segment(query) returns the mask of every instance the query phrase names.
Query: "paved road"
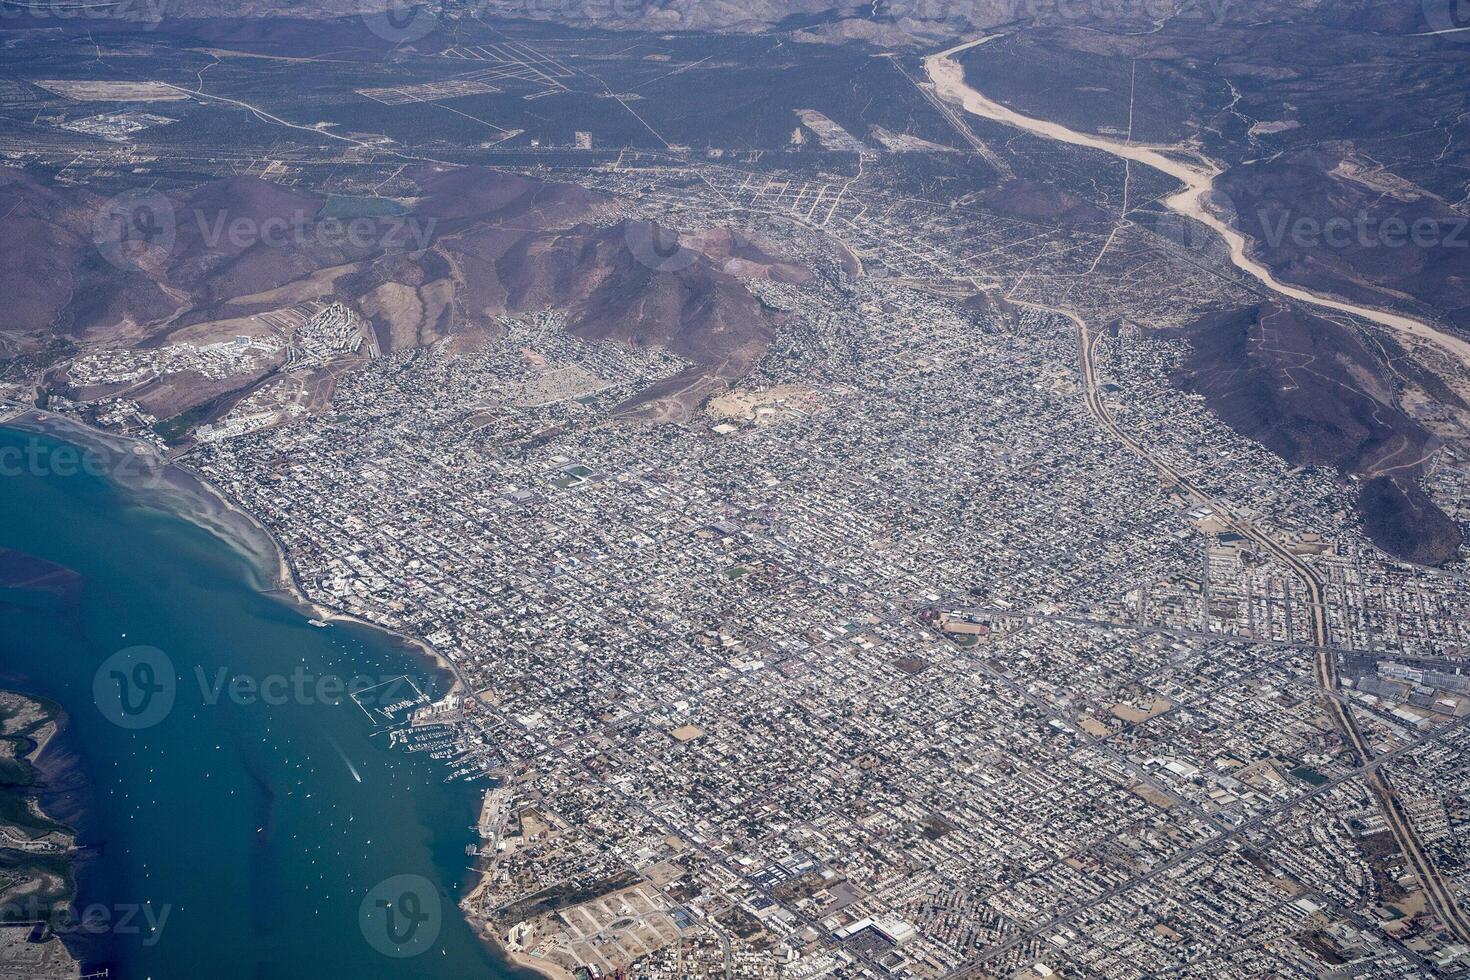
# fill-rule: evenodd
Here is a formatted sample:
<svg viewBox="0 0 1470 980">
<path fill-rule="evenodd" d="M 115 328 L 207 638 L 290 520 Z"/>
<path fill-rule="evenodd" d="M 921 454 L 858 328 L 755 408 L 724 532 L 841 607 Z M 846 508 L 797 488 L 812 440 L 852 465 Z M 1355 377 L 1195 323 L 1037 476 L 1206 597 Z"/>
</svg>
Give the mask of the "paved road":
<svg viewBox="0 0 1470 980">
<path fill-rule="evenodd" d="M 1314 787 L 1282 806 L 1270 808 L 1232 829 L 1179 852 L 1145 872 L 1114 885 L 1088 901 L 1070 907 L 990 947 L 979 956 L 946 975 L 945 980 L 959 980 L 983 973 L 984 964 L 1093 908 L 1196 857 L 1204 856 L 1227 841 L 1256 829 L 1285 812 L 1361 777 L 1371 790 L 1398 845 L 1424 889 L 1429 904 L 1450 931 L 1463 940 L 1468 933 L 1465 915 L 1427 855 L 1383 770 L 1389 762 L 1470 723 L 1468 715 L 1376 757 L 1359 730 L 1348 705 L 1338 690 L 1335 653 L 1330 649 L 1321 582 L 1312 569 L 1284 547 L 1235 514 L 1167 464 L 1156 458 L 1117 425 L 1101 399 L 1095 371 L 1095 340 L 1082 319 L 1067 310 L 1042 307 L 1071 319 L 1078 327 L 1086 406 L 1101 425 L 1127 448 L 1164 475 L 1200 503 L 1211 507 L 1232 529 L 1254 541 L 1301 577 L 1310 595 L 1316 652 L 1315 674 L 1339 728 L 1358 756 L 1359 766 Z"/>
<path fill-rule="evenodd" d="M 1397 844 L 1418 879 L 1433 910 L 1447 929 L 1462 941 L 1470 941 L 1470 923 L 1451 890 L 1428 857 L 1409 818 L 1382 767 L 1367 765 L 1374 761 L 1374 751 L 1361 734 L 1349 704 L 1340 696 L 1335 652 L 1330 649 L 1322 583 L 1316 572 L 1296 555 L 1223 505 L 1123 432 L 1113 420 L 1100 395 L 1095 372 L 1094 348 L 1097 341 L 1080 318 L 1059 310 L 1078 325 L 1085 398 L 1088 409 L 1114 437 L 1199 502 L 1211 507 L 1220 519 L 1291 569 L 1302 581 L 1308 593 L 1314 643 L 1316 644 L 1315 672 L 1339 732 L 1353 748 L 1362 767 L 1368 767 L 1363 776 L 1373 794 Z"/>
</svg>

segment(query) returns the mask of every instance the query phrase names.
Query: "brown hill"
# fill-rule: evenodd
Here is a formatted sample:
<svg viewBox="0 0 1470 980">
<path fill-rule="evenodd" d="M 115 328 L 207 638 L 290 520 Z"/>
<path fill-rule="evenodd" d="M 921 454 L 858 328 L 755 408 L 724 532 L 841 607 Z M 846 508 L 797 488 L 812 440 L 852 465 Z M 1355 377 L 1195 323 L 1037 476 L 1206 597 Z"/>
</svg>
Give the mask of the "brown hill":
<svg viewBox="0 0 1470 980">
<path fill-rule="evenodd" d="M 1292 464 L 1330 467 L 1365 480 L 1360 496 L 1360 514 L 1366 531 L 1378 546 L 1399 558 L 1424 564 L 1441 564 L 1455 557 L 1462 539 L 1458 527 L 1418 488 L 1422 462 L 1432 435 L 1397 407 L 1394 395 L 1395 373 L 1383 357 L 1363 344 L 1355 334 L 1332 321 L 1270 303 L 1250 307 L 1218 311 L 1201 318 L 1188 329 L 1193 351 L 1175 377 L 1179 385 L 1202 394 L 1214 412 L 1241 435 L 1259 442 Z"/>
<path fill-rule="evenodd" d="M 656 238 L 660 230 L 650 223 L 627 221 L 596 233 L 578 252 L 583 256 L 595 256 L 593 267 L 606 271 L 594 290 L 573 305 L 572 333 L 585 338 L 662 346 L 697 363 L 719 365 L 721 375 L 734 378 L 749 369 L 769 341 L 773 314 L 737 280 L 720 269 L 702 252 L 688 262 L 676 252 L 672 262 L 649 262 L 638 243 Z"/>
<path fill-rule="evenodd" d="M 1458 206 L 1410 183 L 1379 182 L 1372 172 L 1315 149 L 1304 152 L 1283 152 L 1230 169 L 1219 187 L 1232 198 L 1238 227 L 1251 238 L 1253 255 L 1287 280 L 1325 294 L 1337 294 L 1368 305 L 1392 307 L 1419 318 L 1447 321 L 1462 331 L 1470 330 L 1470 226 Z"/>
<path fill-rule="evenodd" d="M 189 294 L 200 305 L 273 289 L 320 269 L 362 259 L 382 250 L 370 236 L 362 236 L 363 246 L 354 245 L 352 236 L 323 234 L 316 219 L 326 200 L 258 179 L 239 177 L 206 184 L 175 200 L 176 232 L 164 277 L 168 284 Z"/>
<path fill-rule="evenodd" d="M 108 199 L 78 189 L 48 187 L 22 171 L 0 168 L 0 285 L 0 295 L 6 296 L 6 315 L 0 323 L 0 331 L 13 335 L 89 337 L 105 326 L 118 333 L 134 332 L 139 324 L 162 318 L 178 306 L 149 276 L 109 263 L 94 244 L 98 225 L 105 217 Z"/>
<path fill-rule="evenodd" d="M 409 172 L 423 190 L 414 207 L 414 214 L 444 222 L 479 220 L 519 225 L 535 229 L 563 226 L 586 214 L 595 207 L 610 201 L 606 196 L 574 185 L 539 181 L 477 167 L 459 168 L 421 168 Z"/>
<path fill-rule="evenodd" d="M 675 243 L 677 239 L 650 222 L 624 221 L 604 228 L 582 223 L 560 232 L 527 231 L 498 224 L 480 225 L 460 235 L 446 237 L 442 245 L 463 273 L 463 288 L 470 310 L 479 317 L 549 308 L 568 310 L 570 331 L 581 338 L 662 346 L 699 364 L 717 366 L 722 376 L 735 377 L 747 370 L 768 341 L 775 316 L 732 275 L 722 270 L 704 253 Z M 713 239 L 762 257 L 782 275 L 798 276 L 801 267 L 776 262 L 755 249 L 715 235 Z M 668 253 L 660 251 L 658 241 L 671 242 Z"/>
<path fill-rule="evenodd" d="M 343 202 L 252 178 L 225 179 L 167 193 L 125 194 L 110 199 L 75 188 L 47 186 L 18 172 L 0 171 L 0 282 L 15 298 L 6 328 L 33 347 L 60 333 L 89 345 L 159 346 L 188 329 L 194 339 L 211 324 L 310 301 L 343 300 L 366 315 L 384 352 L 454 336 L 471 345 L 495 333 L 497 316 L 547 309 L 566 311 L 569 331 L 582 338 L 664 346 L 699 365 L 701 375 L 725 379 L 744 373 L 764 349 L 777 317 L 740 282 L 743 275 L 797 283 L 810 274 L 737 233 L 716 229 L 681 238 L 647 222 L 595 223 L 610 199 L 574 186 L 551 184 L 486 170 L 424 167 L 410 175 L 418 189 L 411 198 Z M 218 383 L 160 384 L 135 396 L 166 415 L 230 395 Z"/>
<path fill-rule="evenodd" d="M 678 244 L 701 254 L 722 271 L 740 277 L 769 279 L 778 282 L 799 284 L 811 279 L 811 271 L 798 264 L 770 254 L 757 243 L 735 231 L 725 228 L 713 228 L 679 236 Z"/>
</svg>

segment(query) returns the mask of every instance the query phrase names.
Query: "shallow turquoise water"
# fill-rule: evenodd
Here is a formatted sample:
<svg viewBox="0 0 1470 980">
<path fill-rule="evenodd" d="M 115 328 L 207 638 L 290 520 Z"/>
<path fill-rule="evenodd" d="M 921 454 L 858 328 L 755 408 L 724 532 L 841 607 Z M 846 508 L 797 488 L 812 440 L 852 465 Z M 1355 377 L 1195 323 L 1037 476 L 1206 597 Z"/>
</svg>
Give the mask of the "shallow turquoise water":
<svg viewBox="0 0 1470 980">
<path fill-rule="evenodd" d="M 433 681 L 425 664 L 383 634 L 351 627 L 315 628 L 287 604 L 257 592 L 246 560 L 222 541 L 180 517 L 138 504 L 136 496 L 101 476 L 21 466 L 0 474 L 0 544 L 71 568 L 82 576 L 74 598 L 0 593 L 0 681 L 60 702 L 70 715 L 65 741 L 93 786 L 83 837 L 100 852 L 83 870 L 79 905 L 102 906 L 109 926 L 93 925 L 88 953 L 127 978 L 406 977 L 515 976 L 476 940 L 453 904 L 472 878 L 464 848 L 472 841 L 480 790 L 462 783 L 445 784 L 443 764 L 390 745 L 359 706 L 316 680 L 411 675 L 422 686 Z M 97 675 L 104 661 L 134 644 L 158 648 L 175 677 L 172 709 L 156 724 L 134 730 L 114 723 L 120 691 L 136 709 L 147 700 L 143 685 L 161 686 L 163 671 L 138 673 L 134 654 Z M 8 446 L 57 445 L 36 435 L 0 428 L 0 453 Z M 397 906 L 378 906 L 370 893 L 385 880 Z M 276 697 L 249 696 L 250 685 L 265 685 Z"/>
</svg>

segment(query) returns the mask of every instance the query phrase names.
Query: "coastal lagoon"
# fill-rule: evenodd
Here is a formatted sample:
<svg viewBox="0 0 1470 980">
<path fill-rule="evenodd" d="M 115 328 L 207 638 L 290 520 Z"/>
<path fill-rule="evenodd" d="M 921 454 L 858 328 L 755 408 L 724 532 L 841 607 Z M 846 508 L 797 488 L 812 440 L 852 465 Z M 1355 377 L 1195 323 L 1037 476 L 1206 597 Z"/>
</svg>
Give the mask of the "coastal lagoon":
<svg viewBox="0 0 1470 980">
<path fill-rule="evenodd" d="M 71 931 L 70 943 L 88 963 L 106 964 L 122 978 L 455 977 L 532 976 L 503 964 L 473 933 L 455 904 L 474 882 L 470 856 L 482 786 L 448 781 L 444 765 L 394 744 L 342 687 L 406 676 L 420 689 L 446 690 L 447 676 L 388 634 L 350 624 L 310 625 L 307 612 L 267 591 L 276 570 L 203 527 L 190 508 L 209 509 L 182 480 L 164 488 L 143 469 L 111 475 L 105 468 L 48 465 L 79 450 L 49 435 L 0 427 L 0 457 L 12 463 L 0 476 L 0 546 L 72 570 L 66 589 L 36 589 L 12 584 L 0 593 L 0 686 L 49 697 L 68 713 L 63 734 L 42 764 L 57 791 L 44 805 L 78 827 L 87 853 L 79 868 L 77 908 L 93 910 L 91 924 Z"/>
</svg>

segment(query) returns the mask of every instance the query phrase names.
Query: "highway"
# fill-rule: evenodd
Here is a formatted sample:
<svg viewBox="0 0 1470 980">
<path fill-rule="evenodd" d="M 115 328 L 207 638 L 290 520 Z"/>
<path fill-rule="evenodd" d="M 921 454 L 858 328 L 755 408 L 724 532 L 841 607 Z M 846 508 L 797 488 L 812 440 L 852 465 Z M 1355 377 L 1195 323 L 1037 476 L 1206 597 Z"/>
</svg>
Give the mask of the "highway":
<svg viewBox="0 0 1470 980">
<path fill-rule="evenodd" d="M 1432 910 L 1458 940 L 1470 943 L 1470 921 L 1427 854 L 1385 772 L 1373 763 L 1374 751 L 1363 737 L 1348 703 L 1340 696 L 1335 653 L 1331 651 L 1322 584 L 1315 572 L 1295 554 L 1232 512 L 1123 432 L 1107 411 L 1095 381 L 1094 339 L 1082 319 L 1067 311 L 1042 306 L 1072 319 L 1078 326 L 1086 406 L 1100 424 L 1130 450 L 1197 501 L 1211 507 L 1233 530 L 1254 542 L 1298 576 L 1309 594 L 1317 680 L 1338 730 L 1355 753 L 1366 781 L 1400 850 L 1419 881 Z M 1232 263 L 1277 294 L 1313 305 L 1348 312 L 1439 346 L 1455 358 L 1470 364 L 1470 344 L 1427 325 L 1390 312 L 1343 303 L 1278 281 L 1271 272 L 1248 257 L 1246 238 L 1204 207 L 1216 173 L 1186 164 L 1153 148 L 1075 132 L 1052 122 L 1031 118 L 995 102 L 965 83 L 964 72 L 953 55 L 993 39 L 993 35 L 968 41 L 924 59 L 925 70 L 940 101 L 957 105 L 967 112 L 1065 143 L 1098 149 L 1120 158 L 1139 162 L 1179 180 L 1186 188 L 1165 201 L 1170 208 L 1210 227 L 1229 244 Z"/>
<path fill-rule="evenodd" d="M 1130 450 L 1198 502 L 1211 508 L 1231 529 L 1256 543 L 1300 578 L 1309 595 L 1315 658 L 1315 673 L 1339 732 L 1355 753 L 1365 781 L 1372 792 L 1398 846 L 1421 885 L 1430 906 L 1447 929 L 1460 941 L 1470 942 L 1470 921 L 1426 853 L 1408 816 L 1381 766 L 1370 766 L 1375 754 L 1361 733 L 1348 703 L 1340 696 L 1335 652 L 1330 649 L 1322 583 L 1314 570 L 1293 553 L 1216 500 L 1125 433 L 1112 418 L 1100 394 L 1095 372 L 1095 347 L 1097 340 L 1078 316 L 1061 310 L 1052 310 L 1070 317 L 1078 327 L 1085 402 L 1090 412 L 1105 429 Z"/>
<path fill-rule="evenodd" d="M 1085 403 L 1091 415 L 1119 442 L 1201 504 L 1209 507 L 1236 532 L 1252 540 L 1301 578 L 1311 598 L 1316 677 L 1338 728 L 1357 756 L 1358 767 L 1311 788 L 1284 806 L 1272 808 L 1201 843 L 1182 850 L 1142 874 L 1111 887 L 1087 901 L 1062 910 L 1045 920 L 985 949 L 981 956 L 948 973 L 943 980 L 963 980 L 983 974 L 982 965 L 1136 886 L 1157 877 L 1191 859 L 1205 855 L 1225 841 L 1259 828 L 1282 812 L 1323 795 L 1345 783 L 1362 778 L 1372 792 L 1396 842 L 1421 885 L 1430 908 L 1451 933 L 1464 942 L 1468 923 L 1454 896 L 1430 860 L 1383 770 L 1387 763 L 1449 732 L 1470 724 L 1469 715 L 1376 757 L 1357 727 L 1350 708 L 1338 690 L 1335 654 L 1329 647 L 1322 585 L 1315 572 L 1295 555 L 1216 500 L 1124 432 L 1113 419 L 1100 395 L 1095 366 L 1096 340 L 1080 317 L 1066 310 L 1034 304 L 1024 304 L 1068 317 L 1077 325 Z"/>
</svg>

